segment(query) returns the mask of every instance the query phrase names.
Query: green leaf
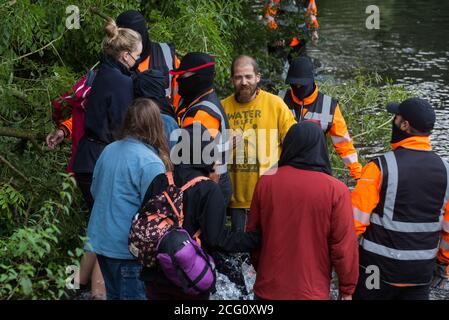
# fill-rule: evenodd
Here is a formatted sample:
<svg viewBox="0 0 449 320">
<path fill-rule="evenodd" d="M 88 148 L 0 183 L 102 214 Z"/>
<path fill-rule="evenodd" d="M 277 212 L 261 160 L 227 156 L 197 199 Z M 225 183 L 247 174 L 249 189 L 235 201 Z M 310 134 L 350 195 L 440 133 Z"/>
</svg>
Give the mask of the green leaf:
<svg viewBox="0 0 449 320">
<path fill-rule="evenodd" d="M 32 284 L 31 280 L 27 277 L 25 277 L 20 279 L 20 284 L 25 295 L 28 296 L 31 294 L 32 290 Z"/>
</svg>

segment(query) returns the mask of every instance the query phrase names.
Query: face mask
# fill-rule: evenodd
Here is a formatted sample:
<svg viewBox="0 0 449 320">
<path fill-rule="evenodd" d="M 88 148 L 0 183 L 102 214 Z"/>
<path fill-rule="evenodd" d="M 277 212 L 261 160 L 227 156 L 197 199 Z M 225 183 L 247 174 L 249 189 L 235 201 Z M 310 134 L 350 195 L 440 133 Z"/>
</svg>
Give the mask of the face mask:
<svg viewBox="0 0 449 320">
<path fill-rule="evenodd" d="M 302 100 L 306 98 L 312 94 L 314 89 L 314 82 L 312 82 L 306 85 L 302 85 L 299 87 L 295 85 L 292 85 L 291 87 L 293 92 L 296 97 Z"/>
<path fill-rule="evenodd" d="M 412 136 L 408 133 L 400 129 L 395 123 L 395 122 L 396 117 L 393 121 L 392 132 L 391 143 L 396 143 L 401 141 Z"/>
<path fill-rule="evenodd" d="M 187 100 L 191 100 L 197 97 L 209 89 L 213 86 L 213 74 L 193 74 L 192 76 L 185 78 L 180 77 L 177 79 L 178 85 L 178 92 L 183 99 Z"/>
<path fill-rule="evenodd" d="M 137 70 L 139 65 L 139 61 L 135 61 L 135 63 L 130 67 L 129 68 L 130 71 L 135 71 Z"/>
</svg>

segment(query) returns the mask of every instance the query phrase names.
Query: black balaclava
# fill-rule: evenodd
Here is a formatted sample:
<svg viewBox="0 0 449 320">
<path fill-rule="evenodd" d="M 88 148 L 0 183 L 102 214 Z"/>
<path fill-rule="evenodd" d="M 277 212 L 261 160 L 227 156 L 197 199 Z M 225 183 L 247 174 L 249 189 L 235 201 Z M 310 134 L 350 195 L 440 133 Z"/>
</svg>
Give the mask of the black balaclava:
<svg viewBox="0 0 449 320">
<path fill-rule="evenodd" d="M 160 70 L 151 69 L 144 72 L 136 74 L 134 78 L 134 92 L 135 98 L 141 97 L 148 98 L 156 100 L 159 104 L 162 113 L 170 116 L 177 120 L 177 118 L 173 108 L 166 96 L 165 90 L 169 85 L 169 81 L 168 77 Z"/>
<path fill-rule="evenodd" d="M 295 124 L 289 129 L 283 142 L 282 149 L 278 166 L 280 167 L 288 165 L 299 169 L 317 171 L 332 175 L 332 171 L 328 155 L 327 147 L 324 134 L 320 126 L 316 123 L 312 121 L 305 121 L 298 124 Z"/>
<path fill-rule="evenodd" d="M 137 32 L 141 35 L 143 48 L 139 59 L 133 69 L 137 68 L 138 64 L 149 56 L 150 50 L 150 45 L 151 43 L 146 23 L 144 16 L 139 12 L 134 10 L 130 10 L 121 13 L 116 20 L 118 27 L 131 29 Z"/>
<path fill-rule="evenodd" d="M 315 89 L 315 84 L 313 79 L 311 79 L 311 80 L 308 84 L 297 87 L 297 85 L 291 85 L 292 90 L 295 96 L 300 99 L 303 100 L 312 94 Z"/>
<path fill-rule="evenodd" d="M 396 143 L 401 141 L 405 139 L 414 136 L 402 130 L 395 124 L 395 122 L 396 116 L 393 120 L 392 125 L 392 132 L 391 143 Z"/>
<path fill-rule="evenodd" d="M 214 66 L 196 70 L 194 74 L 186 78 L 178 77 L 177 81 L 179 85 L 178 88 L 178 92 L 183 99 L 185 104 L 189 104 L 191 102 L 196 98 L 205 92 L 213 87 L 214 75 Z"/>
</svg>

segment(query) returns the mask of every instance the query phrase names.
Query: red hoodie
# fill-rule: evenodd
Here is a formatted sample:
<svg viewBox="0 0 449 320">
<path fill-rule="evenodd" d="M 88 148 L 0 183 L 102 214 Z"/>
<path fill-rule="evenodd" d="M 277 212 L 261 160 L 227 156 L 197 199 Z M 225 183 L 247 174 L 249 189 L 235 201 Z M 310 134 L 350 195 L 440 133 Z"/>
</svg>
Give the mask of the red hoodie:
<svg viewBox="0 0 449 320">
<path fill-rule="evenodd" d="M 262 248 L 253 254 L 253 262 L 257 275 L 254 291 L 257 296 L 263 299 L 329 299 L 331 274 L 334 267 L 339 279 L 339 288 L 341 293 L 350 294 L 354 292 L 358 278 L 358 247 L 353 218 L 350 192 L 342 182 L 324 173 L 294 168 L 290 166 L 281 166 L 275 174 L 262 176 L 256 187 L 250 210 L 247 232 L 260 228 L 262 233 Z"/>
</svg>

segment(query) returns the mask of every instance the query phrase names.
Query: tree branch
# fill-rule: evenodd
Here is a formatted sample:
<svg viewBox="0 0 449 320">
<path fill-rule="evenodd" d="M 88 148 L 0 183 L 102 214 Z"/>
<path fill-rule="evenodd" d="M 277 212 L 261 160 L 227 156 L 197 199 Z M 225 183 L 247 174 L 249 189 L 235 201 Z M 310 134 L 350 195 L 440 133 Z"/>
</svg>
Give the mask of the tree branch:
<svg viewBox="0 0 449 320">
<path fill-rule="evenodd" d="M 0 161 L 4 163 L 9 167 L 16 173 L 26 181 L 26 182 L 31 183 L 29 179 L 21 172 L 16 168 L 8 161 L 2 156 L 0 154 Z"/>
<path fill-rule="evenodd" d="M 35 132 L 31 130 L 20 129 L 8 127 L 0 127 L 0 136 L 14 137 L 16 138 L 25 139 L 33 141 L 40 140 L 44 140 L 46 136 L 45 135 L 45 134 L 39 132 Z"/>
</svg>

